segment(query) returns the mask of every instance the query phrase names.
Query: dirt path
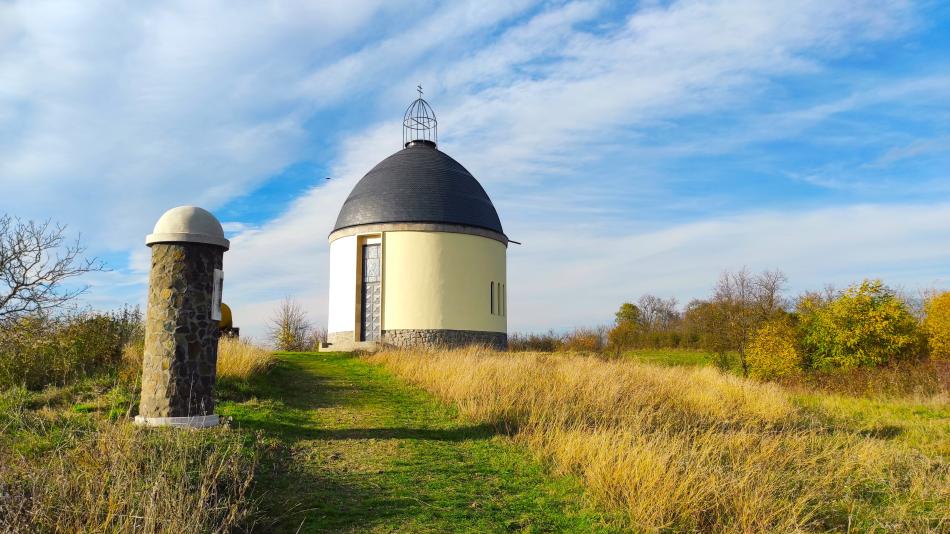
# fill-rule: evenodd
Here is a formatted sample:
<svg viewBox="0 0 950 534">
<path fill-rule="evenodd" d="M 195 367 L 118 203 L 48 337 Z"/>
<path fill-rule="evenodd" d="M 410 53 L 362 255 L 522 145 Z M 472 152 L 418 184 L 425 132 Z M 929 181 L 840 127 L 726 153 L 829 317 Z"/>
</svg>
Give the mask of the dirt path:
<svg viewBox="0 0 950 534">
<path fill-rule="evenodd" d="M 581 487 L 572 478 L 547 476 L 539 464 L 491 428 L 466 424 L 454 411 L 432 400 L 427 394 L 406 386 L 380 368 L 347 354 L 287 354 L 274 371 L 245 390 L 227 393 L 233 400 L 221 403 L 219 412 L 233 417 L 238 427 L 262 431 L 274 441 L 280 460 L 270 462 L 262 479 L 262 503 L 269 516 L 278 517 L 277 531 L 462 532 L 587 532 L 604 530 L 595 514 L 585 508 Z"/>
</svg>

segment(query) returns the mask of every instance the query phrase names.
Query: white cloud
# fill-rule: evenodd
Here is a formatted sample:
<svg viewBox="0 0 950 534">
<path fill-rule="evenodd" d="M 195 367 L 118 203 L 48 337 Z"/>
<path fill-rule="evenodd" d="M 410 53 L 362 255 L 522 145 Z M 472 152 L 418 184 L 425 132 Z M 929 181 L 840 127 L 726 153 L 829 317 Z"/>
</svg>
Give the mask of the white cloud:
<svg viewBox="0 0 950 534">
<path fill-rule="evenodd" d="M 0 178 L 4 187 L 0 208 L 20 215 L 44 218 L 53 214 L 96 241 L 100 249 L 122 250 L 134 245 L 166 208 L 185 203 L 214 207 L 242 193 L 299 157 L 307 138 L 298 102 L 289 98 L 284 89 L 310 74 L 311 59 L 325 48 L 331 48 L 382 10 L 383 2 L 234 4 L 230 2 L 165 2 L 158 4 L 124 4 L 112 2 L 21 2 L 0 5 L 0 118 Z"/>
<path fill-rule="evenodd" d="M 607 196 L 633 193 L 612 191 L 597 182 L 551 189 L 549 177 L 571 172 L 618 148 L 604 141 L 615 128 L 642 125 L 733 105 L 777 74 L 818 69 L 821 56 L 840 54 L 863 41 L 903 30 L 909 18 L 901 3 L 818 2 L 765 4 L 757 2 L 682 2 L 669 7 L 646 10 L 632 17 L 627 24 L 598 36 L 573 29 L 598 11 L 595 4 L 571 4 L 544 12 L 515 27 L 482 50 L 445 64 L 424 64 L 403 79 L 436 78 L 443 147 L 476 174 L 491 194 L 522 184 L 529 188 L 530 200 L 495 197 L 508 233 L 527 244 L 510 250 L 513 328 L 543 328 L 601 321 L 618 302 L 641 291 L 699 296 L 724 264 L 722 258 L 755 267 L 774 246 L 774 239 L 754 239 L 754 225 L 782 219 L 785 214 L 765 214 L 657 228 L 657 223 L 628 229 L 609 226 L 597 202 Z M 237 239 L 229 261 L 236 310 L 280 291 L 297 294 L 319 323 L 325 319 L 327 235 L 345 196 L 362 174 L 398 147 L 399 122 L 386 121 L 352 136 L 342 145 L 332 173 L 334 181 L 301 197 L 279 219 Z M 792 247 L 769 262 L 799 275 L 794 253 L 815 259 L 809 249 Z M 806 284 L 857 264 L 827 261 L 824 268 L 801 279 Z M 346 57 L 339 64 L 365 64 L 363 51 L 350 63 Z M 628 275 L 636 258 L 641 277 Z M 815 212 L 790 216 L 808 222 Z M 260 317 L 252 316 L 247 322 L 260 325 Z"/>
<path fill-rule="evenodd" d="M 693 146 L 644 147 L 651 129 L 684 117 L 737 110 L 769 90 L 775 77 L 821 73 L 827 58 L 839 57 L 907 30 L 914 21 L 914 7 L 903 2 L 826 0 L 787 2 L 685 0 L 671 4 L 645 3 L 626 20 L 600 21 L 609 6 L 600 2 L 472 2 L 398 5 L 384 2 L 239 4 L 179 2 L 119 7 L 110 3 L 61 4 L 42 2 L 0 4 L 0 176 L 5 192 L 0 208 L 29 216 L 55 214 L 106 248 L 131 251 L 129 271 L 96 279 L 100 294 L 132 294 L 148 266 L 148 252 L 140 242 L 162 210 L 184 202 L 214 208 L 250 190 L 268 176 L 306 156 L 315 136 L 333 135 L 332 180 L 304 193 L 273 221 L 247 228 L 246 221 L 227 221 L 233 247 L 226 257 L 226 296 L 243 331 L 260 337 L 273 304 L 289 293 L 304 302 L 316 322 L 325 321 L 327 237 L 343 200 L 358 178 L 400 145 L 398 114 L 411 87 L 422 80 L 436 101 L 443 147 L 481 180 L 495 200 L 508 233 L 526 244 L 510 250 L 512 328 L 543 328 L 603 321 L 620 301 L 644 290 L 684 298 L 703 294 L 720 268 L 743 265 L 781 267 L 804 286 L 856 276 L 867 264 L 910 279 L 915 265 L 947 258 L 925 246 L 947 229 L 946 205 L 845 207 L 839 210 L 747 214 L 674 225 L 617 212 L 618 199 L 630 199 L 630 209 L 661 197 L 662 185 L 648 158 L 613 177 L 583 175 L 583 169 L 618 154 L 709 148 L 693 138 Z M 377 122 L 346 136 L 310 124 L 324 111 L 358 103 L 360 124 L 385 106 L 394 120 Z M 781 124 L 764 120 L 758 135 L 795 135 L 795 128 L 859 102 L 834 102 Z M 754 139 L 755 133 L 740 132 L 720 150 Z M 579 175 L 587 180 L 574 184 L 564 178 Z"/>
<path fill-rule="evenodd" d="M 605 226 L 579 229 L 565 222 L 524 234 L 524 247 L 512 247 L 509 252 L 511 315 L 514 329 L 541 329 L 606 323 L 620 303 L 638 298 L 643 293 L 677 297 L 682 304 L 691 299 L 708 296 L 719 272 L 747 266 L 754 270 L 780 268 L 789 276 L 792 291 L 819 289 L 829 282 L 839 287 L 866 277 L 882 277 L 889 283 L 917 287 L 950 284 L 950 248 L 933 246 L 950 232 L 950 203 L 917 205 L 864 205 L 839 207 L 793 213 L 775 211 L 751 213 L 674 225 L 656 231 L 640 232 L 635 228 Z"/>
</svg>

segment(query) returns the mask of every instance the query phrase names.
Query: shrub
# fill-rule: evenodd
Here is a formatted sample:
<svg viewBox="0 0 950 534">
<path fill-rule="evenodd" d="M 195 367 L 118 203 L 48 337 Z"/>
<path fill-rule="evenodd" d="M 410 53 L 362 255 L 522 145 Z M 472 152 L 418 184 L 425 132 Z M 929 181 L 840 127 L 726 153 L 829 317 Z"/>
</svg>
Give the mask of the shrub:
<svg viewBox="0 0 950 534">
<path fill-rule="evenodd" d="M 950 361 L 950 291 L 946 291 L 937 294 L 928 299 L 925 305 L 926 316 L 923 325 L 927 338 L 931 357 L 937 360 Z"/>
<path fill-rule="evenodd" d="M 103 370 L 112 369 L 121 361 L 124 344 L 141 335 L 141 315 L 128 309 L 112 314 L 86 312 L 59 317 L 25 316 L 4 325 L 0 330 L 0 385 L 22 385 L 34 389 L 53 384 L 61 385 Z"/>
<path fill-rule="evenodd" d="M 950 398 L 950 362 L 929 360 L 920 361 L 912 360 L 903 360 L 880 367 L 869 367 L 852 369 L 847 372 L 833 371 L 813 371 L 781 378 L 781 383 L 810 391 L 819 391 L 845 395 L 851 397 L 864 397 L 876 399 L 895 398 Z"/>
<path fill-rule="evenodd" d="M 801 359 L 797 346 L 795 330 L 787 320 L 774 320 L 766 323 L 759 327 L 751 337 L 747 351 L 747 360 L 750 375 L 757 378 L 764 379 L 787 377 L 798 373 L 801 367 Z"/>
<path fill-rule="evenodd" d="M 310 333 L 312 326 L 307 317 L 307 313 L 299 303 L 291 297 L 287 297 L 280 304 L 270 322 L 270 329 L 269 336 L 276 349 L 280 351 L 307 351 L 310 347 Z"/>
<path fill-rule="evenodd" d="M 619 323 L 608 332 L 608 344 L 609 348 L 617 353 L 621 353 L 625 350 L 635 347 L 640 336 L 641 328 L 639 324 L 635 322 L 624 321 Z"/>
<path fill-rule="evenodd" d="M 842 369 L 882 365 L 911 354 L 918 344 L 919 335 L 917 322 L 897 295 L 879 280 L 871 281 L 866 280 L 859 284 L 854 285 L 827 302 L 812 298 L 805 298 L 798 304 L 803 336 L 803 343 L 811 367 L 821 370 Z"/>
<path fill-rule="evenodd" d="M 522 333 L 514 333 L 508 336 L 508 350 L 514 352 L 553 352 L 557 350 L 560 343 L 560 336 L 550 330 L 548 333 L 539 334 L 535 333 L 526 334 Z"/>
<path fill-rule="evenodd" d="M 558 350 L 569 352 L 599 352 L 603 350 L 604 346 L 604 336 L 601 329 L 579 328 L 563 336 Z"/>
</svg>

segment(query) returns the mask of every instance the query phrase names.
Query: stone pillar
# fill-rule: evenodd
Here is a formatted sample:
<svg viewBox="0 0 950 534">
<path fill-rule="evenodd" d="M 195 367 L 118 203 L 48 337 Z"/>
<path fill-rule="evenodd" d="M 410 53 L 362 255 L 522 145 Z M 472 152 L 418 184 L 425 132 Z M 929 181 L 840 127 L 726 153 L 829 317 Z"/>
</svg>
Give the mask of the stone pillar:
<svg viewBox="0 0 950 534">
<path fill-rule="evenodd" d="M 136 423 L 152 426 L 204 427 L 217 425 L 219 421 L 214 412 L 214 398 L 221 299 L 223 254 L 229 247 L 220 224 L 212 214 L 200 208 L 183 205 L 168 211 L 160 219 L 146 241 L 152 252 L 146 320 L 141 403 Z"/>
</svg>

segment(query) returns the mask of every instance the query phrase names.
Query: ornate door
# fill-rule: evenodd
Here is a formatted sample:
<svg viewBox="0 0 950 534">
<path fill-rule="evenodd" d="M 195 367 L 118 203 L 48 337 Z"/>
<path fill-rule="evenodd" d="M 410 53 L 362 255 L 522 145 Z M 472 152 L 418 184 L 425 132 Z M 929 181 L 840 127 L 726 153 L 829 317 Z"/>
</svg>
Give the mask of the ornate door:
<svg viewBox="0 0 950 534">
<path fill-rule="evenodd" d="M 361 335 L 360 340 L 365 341 L 378 341 L 380 336 L 381 316 L 381 281 L 380 244 L 367 244 L 362 246 L 362 272 Z"/>
</svg>

